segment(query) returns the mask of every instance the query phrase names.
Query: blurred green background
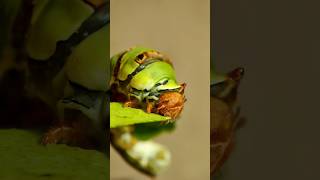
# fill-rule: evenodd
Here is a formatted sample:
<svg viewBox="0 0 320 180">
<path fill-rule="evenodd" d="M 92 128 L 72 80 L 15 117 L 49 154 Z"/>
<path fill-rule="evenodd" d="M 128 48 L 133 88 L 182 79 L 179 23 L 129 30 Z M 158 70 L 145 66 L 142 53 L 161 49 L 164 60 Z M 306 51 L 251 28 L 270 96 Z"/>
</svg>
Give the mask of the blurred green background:
<svg viewBox="0 0 320 180">
<path fill-rule="evenodd" d="M 19 180 L 23 179 L 27 180 L 40 179 L 75 179 L 79 180 L 90 179 L 104 180 L 109 179 L 109 161 L 106 154 L 93 150 L 86 150 L 74 147 L 69 147 L 65 145 L 54 145 L 44 146 L 39 143 L 43 133 L 29 130 L 15 129 L 0 129 L 0 180 Z M 20 4 L 20 0 L 3 0 L 0 2 L 0 58 L 2 53 L 3 49 L 8 45 L 10 26 Z M 1 57 L 0 62 L 2 61 Z"/>
<path fill-rule="evenodd" d="M 39 138 L 42 133 L 15 129 L 2 129 L 0 132 L 0 163 L 1 161 L 0 176 L 0 180 L 22 180 L 44 179 L 71 180 L 69 179 L 82 180 L 94 179 L 97 180 L 105 180 L 109 178 L 109 172 L 108 174 L 109 164 L 106 155 L 94 150 L 85 150 L 74 147 L 69 147 L 65 145 L 51 145 L 45 146 L 39 145 Z"/>
</svg>

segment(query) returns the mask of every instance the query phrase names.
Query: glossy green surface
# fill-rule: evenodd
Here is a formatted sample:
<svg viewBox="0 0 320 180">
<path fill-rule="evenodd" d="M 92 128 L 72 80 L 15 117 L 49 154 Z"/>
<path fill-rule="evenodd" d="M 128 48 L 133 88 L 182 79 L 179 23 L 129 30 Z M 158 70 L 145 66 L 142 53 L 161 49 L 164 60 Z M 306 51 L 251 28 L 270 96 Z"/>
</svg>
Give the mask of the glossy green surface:
<svg viewBox="0 0 320 180">
<path fill-rule="evenodd" d="M 172 66 L 166 62 L 162 61 L 160 61 L 151 64 L 145 68 L 145 69 L 134 76 L 130 83 L 130 86 L 138 90 L 150 90 L 159 82 L 166 79 L 169 80 L 167 84 L 157 87 L 158 90 L 171 89 L 175 89 L 180 87 L 180 85 L 178 85 L 176 81 L 175 72 Z"/>
<path fill-rule="evenodd" d="M 112 69 L 113 73 L 116 69 L 115 66 L 120 60 L 120 65 L 116 76 L 117 77 L 113 76 L 112 83 L 116 83 L 127 80 L 130 74 L 132 79 L 127 82 L 130 84 L 122 84 L 119 88 L 118 86 L 118 91 L 129 96 L 133 96 L 141 101 L 144 99 L 152 99 L 157 100 L 158 97 L 162 90 L 168 90 L 177 89 L 181 87 L 177 82 L 176 79 L 175 71 L 172 65 L 166 61 L 162 59 L 161 55 L 159 55 L 159 61 L 155 58 L 148 61 L 144 64 L 140 64 L 136 61 L 139 60 L 138 56 L 144 53 L 149 52 L 156 51 L 151 49 L 142 47 L 136 47 L 124 52 L 118 54 L 112 57 L 111 62 Z M 139 71 L 135 71 L 140 67 L 141 68 Z M 137 73 L 133 75 L 133 73 Z"/>
<path fill-rule="evenodd" d="M 126 80 L 128 75 L 135 71 L 136 68 L 139 67 L 139 64 L 135 61 L 138 55 L 139 55 L 145 52 L 152 51 L 152 49 L 141 47 L 136 47 L 129 51 L 125 54 L 124 55 L 121 60 L 120 71 L 119 69 L 118 79 L 123 81 Z"/>
</svg>

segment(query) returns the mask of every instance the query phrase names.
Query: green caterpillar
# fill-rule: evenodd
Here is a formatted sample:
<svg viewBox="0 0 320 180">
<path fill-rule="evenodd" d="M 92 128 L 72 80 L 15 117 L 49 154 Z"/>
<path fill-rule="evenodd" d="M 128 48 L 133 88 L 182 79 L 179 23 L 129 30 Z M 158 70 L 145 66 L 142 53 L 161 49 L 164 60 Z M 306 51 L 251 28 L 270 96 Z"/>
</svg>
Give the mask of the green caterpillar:
<svg viewBox="0 0 320 180">
<path fill-rule="evenodd" d="M 185 100 L 184 91 L 186 84 L 178 84 L 173 66 L 168 58 L 156 50 L 142 47 L 135 47 L 113 56 L 111 60 L 111 64 L 113 75 L 111 81 L 111 87 L 113 94 L 113 101 L 117 101 L 124 102 L 125 107 L 139 107 L 146 108 L 146 111 L 156 113 L 176 119 L 180 114 L 183 108 Z"/>
</svg>

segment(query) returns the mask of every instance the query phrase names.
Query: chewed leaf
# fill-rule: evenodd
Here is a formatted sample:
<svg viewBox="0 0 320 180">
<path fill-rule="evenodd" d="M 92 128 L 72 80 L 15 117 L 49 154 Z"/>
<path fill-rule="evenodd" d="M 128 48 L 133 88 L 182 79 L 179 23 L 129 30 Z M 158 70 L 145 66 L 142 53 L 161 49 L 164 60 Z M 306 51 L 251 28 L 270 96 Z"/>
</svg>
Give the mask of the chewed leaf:
<svg viewBox="0 0 320 180">
<path fill-rule="evenodd" d="M 144 123 L 149 123 L 154 122 L 165 121 L 170 119 L 170 117 L 167 117 L 156 114 L 151 113 L 147 113 L 144 111 L 140 109 L 123 107 L 123 104 L 114 102 L 110 102 L 110 128 L 114 128 L 122 126 L 137 124 Z"/>
</svg>

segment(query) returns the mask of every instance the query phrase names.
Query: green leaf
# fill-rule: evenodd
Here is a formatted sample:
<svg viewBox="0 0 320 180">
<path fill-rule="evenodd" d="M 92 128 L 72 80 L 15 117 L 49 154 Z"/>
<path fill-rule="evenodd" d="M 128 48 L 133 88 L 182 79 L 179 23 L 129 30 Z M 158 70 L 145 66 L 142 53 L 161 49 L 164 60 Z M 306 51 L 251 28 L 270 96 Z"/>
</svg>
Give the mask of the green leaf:
<svg viewBox="0 0 320 180">
<path fill-rule="evenodd" d="M 110 102 L 110 128 L 114 128 L 122 126 L 137 124 L 144 123 L 149 123 L 153 122 L 166 121 L 170 119 L 170 117 L 167 117 L 156 114 L 151 113 L 147 113 L 144 111 L 140 109 L 123 107 L 123 104 L 114 102 Z"/>
<path fill-rule="evenodd" d="M 162 124 L 158 122 L 153 122 L 155 123 L 139 124 L 135 125 L 135 129 L 134 133 L 137 138 L 141 140 L 148 140 L 157 136 L 162 133 L 166 132 L 170 133 L 171 132 L 175 129 L 176 124 L 174 123 L 172 123 Z"/>
<path fill-rule="evenodd" d="M 0 179 L 16 179 L 31 180 L 52 179 L 67 180 L 71 179 L 84 180 L 90 179 L 105 180 L 109 178 L 109 160 L 107 155 L 94 150 L 85 150 L 80 148 L 67 146 L 62 144 L 58 145 L 53 144 L 45 146 L 40 144 L 40 140 L 43 134 L 38 132 L 14 129 L 0 129 L 0 160 L 1 164 L 0 173 Z"/>
</svg>

